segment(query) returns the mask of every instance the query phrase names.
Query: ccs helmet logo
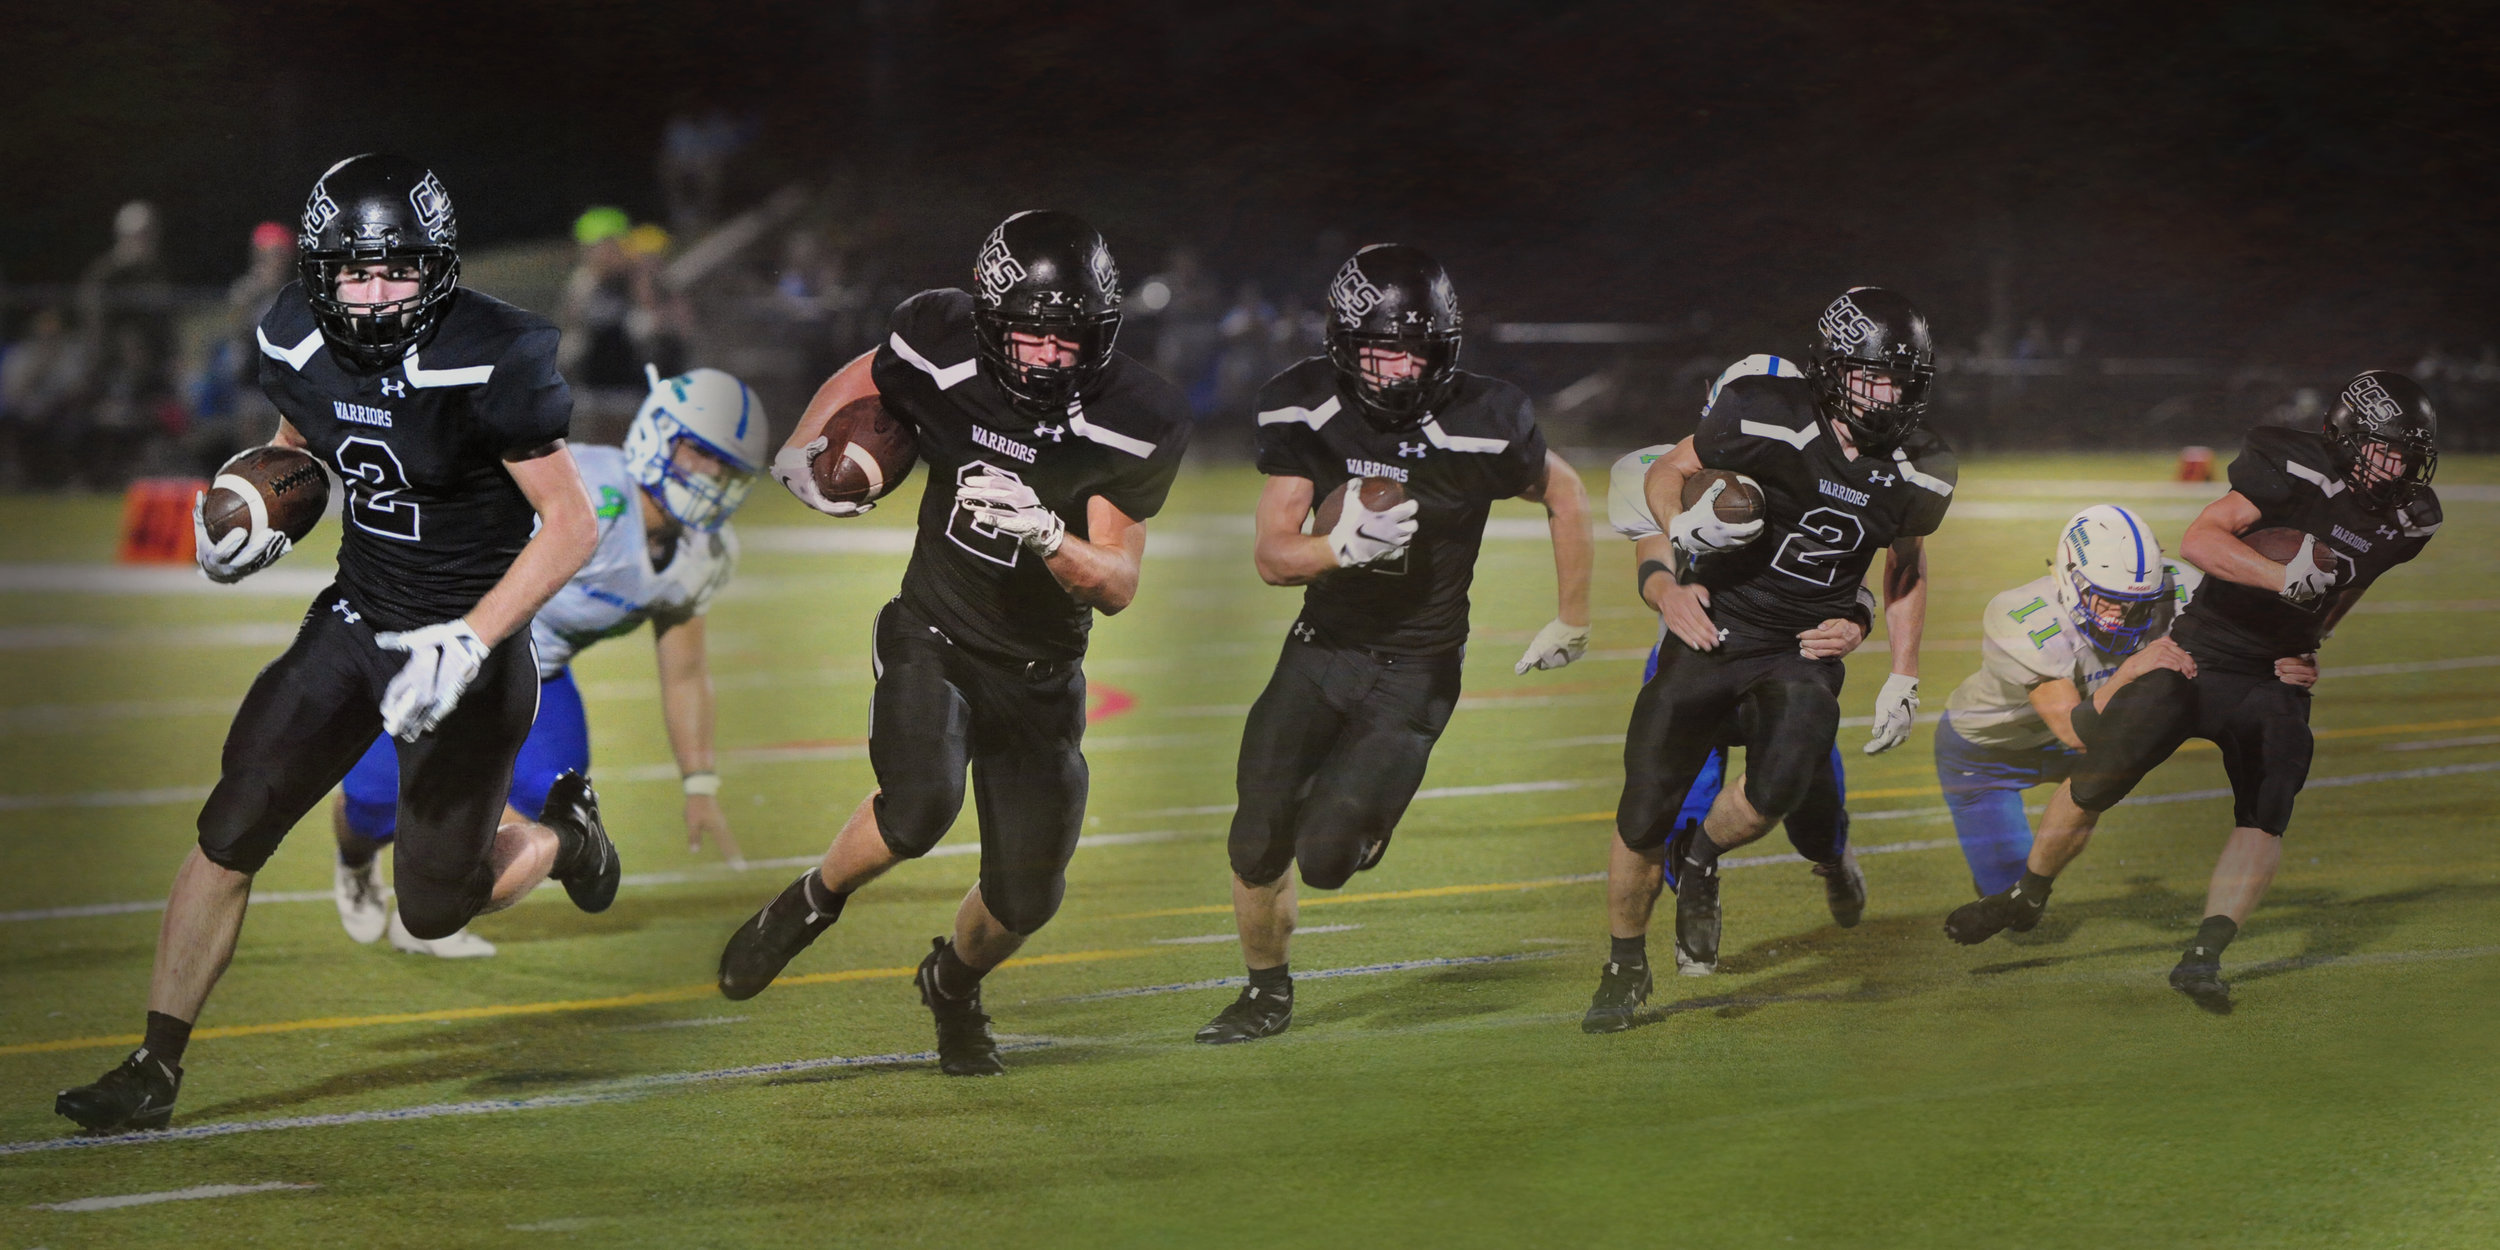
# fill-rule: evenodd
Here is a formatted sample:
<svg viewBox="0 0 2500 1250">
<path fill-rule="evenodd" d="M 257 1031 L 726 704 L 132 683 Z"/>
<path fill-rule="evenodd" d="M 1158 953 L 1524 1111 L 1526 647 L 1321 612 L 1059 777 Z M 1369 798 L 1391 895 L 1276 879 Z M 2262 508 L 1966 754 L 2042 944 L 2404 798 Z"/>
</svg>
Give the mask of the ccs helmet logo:
<svg viewBox="0 0 2500 1250">
<path fill-rule="evenodd" d="M 1817 328 L 1828 342 L 1845 349 L 1853 349 L 1866 342 L 1880 330 L 1877 323 L 1863 312 L 1847 295 L 1843 295 L 1824 311 Z"/>
<path fill-rule="evenodd" d="M 409 193 L 409 201 L 429 243 L 442 246 L 453 242 L 456 237 L 451 200 L 445 188 L 432 172 L 428 171 Z"/>
<path fill-rule="evenodd" d="M 2342 401 L 2358 415 L 2373 429 L 2402 416 L 2402 407 L 2375 376 L 2364 375 L 2355 379 L 2342 395 Z"/>
<path fill-rule="evenodd" d="M 317 237 L 339 214 L 339 209 L 327 192 L 325 180 L 316 182 L 302 217 L 302 232 L 308 239 Z"/>
<path fill-rule="evenodd" d="M 1120 299 L 1118 270 L 1108 248 L 1098 243 L 1089 256 L 1089 266 L 1093 279 L 1107 301 L 1116 304 Z"/>
<path fill-rule="evenodd" d="M 1011 253 L 1003 240 L 1003 225 L 995 228 L 984 243 L 976 269 L 976 275 L 984 302 L 994 305 L 1000 303 L 1006 293 L 1027 276 L 1027 270 Z"/>
<path fill-rule="evenodd" d="M 1348 325 L 1354 325 L 1380 305 L 1384 297 L 1380 289 L 1369 281 L 1356 262 L 1350 259 L 1340 270 L 1331 284 L 1329 295 L 1330 304 L 1340 321 Z"/>
</svg>

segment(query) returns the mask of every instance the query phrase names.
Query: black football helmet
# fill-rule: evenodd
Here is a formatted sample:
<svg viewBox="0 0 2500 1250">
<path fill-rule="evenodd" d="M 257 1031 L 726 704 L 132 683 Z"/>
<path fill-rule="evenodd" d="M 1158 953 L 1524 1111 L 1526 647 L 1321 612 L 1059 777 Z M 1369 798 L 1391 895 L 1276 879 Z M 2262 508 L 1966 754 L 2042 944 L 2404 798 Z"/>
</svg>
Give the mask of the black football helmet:
<svg viewBox="0 0 2500 1250">
<path fill-rule="evenodd" d="M 1006 219 L 988 235 L 976 264 L 974 317 L 978 357 L 991 378 L 1018 408 L 1034 416 L 1058 415 L 1093 382 L 1110 360 L 1122 316 L 1118 269 L 1101 235 L 1078 216 L 1056 211 L 1022 211 Z M 1070 366 L 1020 363 L 1009 343 L 1010 333 L 1052 336 L 1075 345 L 1078 359 Z"/>
<path fill-rule="evenodd" d="M 2410 376 L 2388 370 L 2371 370 L 2358 375 L 2344 388 L 2325 419 L 2324 430 L 2341 456 L 2346 482 L 2377 511 L 2407 505 L 2432 478 L 2437 460 L 2437 418 L 2427 394 Z M 2387 458 L 2370 455 L 2373 444 L 2393 453 L 2394 469 L 2388 467 Z"/>
<path fill-rule="evenodd" d="M 1462 340 L 1462 318 L 1454 288 L 1440 264 L 1420 248 L 1399 244 L 1372 244 L 1359 249 L 1338 271 L 1328 291 L 1329 319 L 1326 340 L 1329 357 L 1339 376 L 1339 388 L 1374 426 L 1386 430 L 1410 428 L 1428 418 L 1454 387 Z M 1365 347 L 1408 352 L 1423 366 L 1415 377 L 1386 382 L 1365 375 L 1360 354 Z"/>
<path fill-rule="evenodd" d="M 428 168 L 396 155 L 366 154 L 340 161 L 318 178 L 306 202 L 297 243 L 299 273 L 317 323 L 332 350 L 365 370 L 378 370 L 397 362 L 429 335 L 447 308 L 458 279 L 457 230 L 452 201 L 439 179 Z M 337 276 L 352 263 L 401 259 L 414 261 L 420 275 L 418 292 L 411 298 L 387 304 L 348 304 L 337 298 Z"/>
<path fill-rule="evenodd" d="M 1813 368 L 1816 393 L 1825 418 L 1846 426 L 1860 450 L 1878 454 L 1890 451 L 1925 419 L 1934 375 L 1934 351 L 1927 320 L 1902 296 L 1883 287 L 1854 287 L 1832 302 L 1817 321 L 1818 341 Z M 1893 384 L 1897 396 L 1888 402 L 1852 394 L 1851 380 L 1862 373 Z"/>
</svg>

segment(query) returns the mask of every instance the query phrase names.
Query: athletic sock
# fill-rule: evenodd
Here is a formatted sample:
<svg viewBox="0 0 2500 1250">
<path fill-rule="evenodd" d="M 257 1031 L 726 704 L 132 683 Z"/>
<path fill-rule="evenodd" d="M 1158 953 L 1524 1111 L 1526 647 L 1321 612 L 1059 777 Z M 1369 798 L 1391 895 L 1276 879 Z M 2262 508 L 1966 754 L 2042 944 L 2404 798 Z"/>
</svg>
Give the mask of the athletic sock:
<svg viewBox="0 0 2500 1250">
<path fill-rule="evenodd" d="M 2204 918 L 2193 942 L 2181 962 L 2218 963 L 2221 955 L 2236 935 L 2238 924 L 2229 917 L 2224 915 L 2212 915 Z"/>
<path fill-rule="evenodd" d="M 146 1016 L 142 1049 L 152 1058 L 178 1070 L 193 1029 L 192 1023 L 155 1011 L 149 1011 Z"/>
<path fill-rule="evenodd" d="M 1611 937 L 1610 962 L 1628 968 L 1646 967 L 1646 934 L 1630 937 Z"/>
<path fill-rule="evenodd" d="M 1706 828 L 1696 830 L 1688 840 L 1683 853 L 1684 865 L 1679 870 L 1678 877 L 1687 871 L 1707 874 L 1713 870 L 1724 849 L 1711 838 Z"/>
<path fill-rule="evenodd" d="M 2053 888 L 2054 879 L 2026 869 L 2010 893 L 2016 901 L 2034 910 L 2044 908 Z"/>
<path fill-rule="evenodd" d="M 588 844 L 586 834 L 568 825 L 542 821 L 538 823 L 552 832 L 558 841 L 558 848 L 549 876 L 560 880 L 573 875 L 580 867 L 578 861 Z"/>
<path fill-rule="evenodd" d="M 359 870 L 374 864 L 384 843 L 357 835 L 352 841 L 336 843 L 338 851 L 337 858 L 339 863 L 352 870 Z"/>
<path fill-rule="evenodd" d="M 1249 988 L 1260 991 L 1261 997 L 1287 998 L 1291 996 L 1290 964 L 1281 964 L 1271 968 L 1251 968 L 1247 969 Z"/>
<path fill-rule="evenodd" d="M 974 968 L 960 958 L 951 940 L 938 953 L 935 970 L 935 987 L 939 994 L 950 999 L 968 998 L 976 993 L 987 970 Z"/>
<path fill-rule="evenodd" d="M 822 881 L 820 869 L 812 868 L 801 878 L 807 903 L 829 924 L 837 920 L 850 896 L 849 892 L 834 893 Z"/>
</svg>

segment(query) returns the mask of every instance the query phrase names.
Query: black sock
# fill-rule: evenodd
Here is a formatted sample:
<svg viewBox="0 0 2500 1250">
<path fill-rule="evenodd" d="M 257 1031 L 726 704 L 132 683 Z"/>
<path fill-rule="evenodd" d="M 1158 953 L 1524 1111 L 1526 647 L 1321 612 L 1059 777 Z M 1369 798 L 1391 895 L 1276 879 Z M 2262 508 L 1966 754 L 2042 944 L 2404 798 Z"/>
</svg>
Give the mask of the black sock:
<svg viewBox="0 0 2500 1250">
<path fill-rule="evenodd" d="M 1678 876 L 1687 871 L 1707 873 L 1713 870 L 1721 855 L 1723 850 L 1709 835 L 1707 829 L 1697 829 L 1687 843 L 1683 853 L 1684 863 L 1679 869 Z"/>
<path fill-rule="evenodd" d="M 2223 950 L 2235 939 L 2238 924 L 2226 915 L 2212 915 L 2204 918 L 2192 944 L 2181 962 L 2218 963 Z"/>
<path fill-rule="evenodd" d="M 537 822 L 552 832 L 558 841 L 558 848 L 549 876 L 561 880 L 579 870 L 578 861 L 587 846 L 587 838 L 582 832 L 566 824 L 543 822 Z"/>
<path fill-rule="evenodd" d="M 974 968 L 960 958 L 953 943 L 949 942 L 940 951 L 937 958 L 934 978 L 938 992 L 949 999 L 960 999 L 975 995 L 987 970 Z"/>
<path fill-rule="evenodd" d="M 192 1023 L 155 1011 L 149 1011 L 146 1016 L 142 1048 L 149 1057 L 178 1070 L 193 1027 Z"/>
<path fill-rule="evenodd" d="M 1611 937 L 1610 961 L 1627 968 L 1637 968 L 1646 966 L 1646 934 L 1629 937 Z"/>
<path fill-rule="evenodd" d="M 361 869 L 374 863 L 382 846 L 382 842 L 360 836 L 353 836 L 337 841 L 338 852 L 337 857 L 341 864 L 352 869 Z"/>
<path fill-rule="evenodd" d="M 2044 907 L 2052 891 L 2054 878 L 2026 870 L 2011 892 L 2017 902 L 2021 903 L 2036 911 Z"/>
<path fill-rule="evenodd" d="M 1291 980 L 1289 964 L 1281 964 L 1271 968 L 1248 968 L 1249 987 L 1260 991 L 1263 997 L 1291 997 Z"/>
<path fill-rule="evenodd" d="M 849 892 L 835 893 L 825 886 L 818 869 L 811 869 L 800 879 L 806 902 L 829 924 L 838 919 L 849 897 Z"/>
</svg>

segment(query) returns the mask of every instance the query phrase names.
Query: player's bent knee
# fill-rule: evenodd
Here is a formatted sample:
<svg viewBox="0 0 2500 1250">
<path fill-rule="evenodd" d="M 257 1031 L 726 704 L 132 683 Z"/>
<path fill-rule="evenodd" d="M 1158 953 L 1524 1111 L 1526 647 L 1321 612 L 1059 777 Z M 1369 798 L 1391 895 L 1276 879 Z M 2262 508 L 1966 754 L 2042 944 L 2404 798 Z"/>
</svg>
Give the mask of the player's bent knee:
<svg viewBox="0 0 2500 1250">
<path fill-rule="evenodd" d="M 1301 882 L 1311 889 L 1335 890 L 1343 887 L 1363 864 L 1363 847 L 1357 843 L 1333 840 L 1325 845 L 1306 845 L 1298 851 L 1297 859 Z"/>
<path fill-rule="evenodd" d="M 949 784 L 944 780 L 884 787 L 874 798 L 873 807 L 879 833 L 889 850 L 899 858 L 916 859 L 929 853 L 957 820 L 964 800 L 964 786 L 960 774 Z"/>
<path fill-rule="evenodd" d="M 395 877 L 394 890 L 401 923 L 411 935 L 424 940 L 441 939 L 459 931 L 482 910 L 488 894 L 470 882 L 449 886 L 410 874 L 403 865 Z"/>
<path fill-rule="evenodd" d="M 995 881 L 985 874 L 981 886 L 983 903 L 999 925 L 1022 937 L 1030 937 L 1046 925 L 1056 914 L 1064 898 L 1065 882 L 1063 875 L 1053 874 L 1048 881 Z"/>
</svg>

